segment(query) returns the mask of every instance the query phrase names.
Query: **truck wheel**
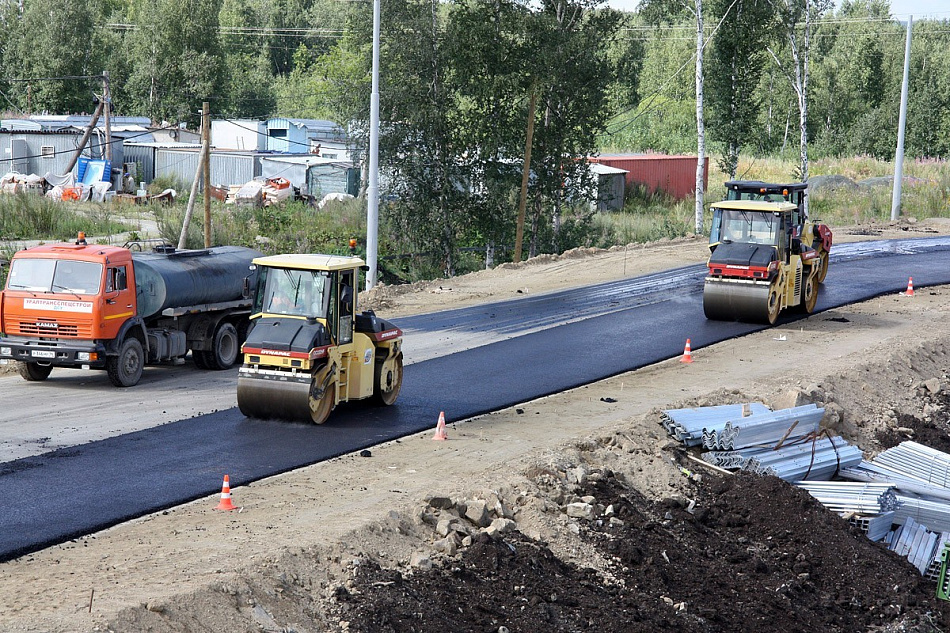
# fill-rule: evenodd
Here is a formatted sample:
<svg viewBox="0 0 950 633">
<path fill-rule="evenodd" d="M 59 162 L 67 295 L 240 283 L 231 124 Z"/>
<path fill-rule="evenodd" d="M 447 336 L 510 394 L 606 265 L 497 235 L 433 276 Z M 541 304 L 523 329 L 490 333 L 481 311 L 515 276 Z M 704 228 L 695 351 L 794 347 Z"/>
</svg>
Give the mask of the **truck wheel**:
<svg viewBox="0 0 950 633">
<path fill-rule="evenodd" d="M 142 374 L 144 362 L 144 351 L 141 343 L 135 337 L 129 337 L 121 344 L 117 355 L 107 357 L 106 365 L 110 380 L 116 387 L 131 387 L 138 383 Z"/>
<path fill-rule="evenodd" d="M 379 404 L 388 406 L 394 404 L 400 391 L 403 373 L 403 356 L 400 352 L 391 362 L 387 360 L 376 363 L 374 374 L 374 400 Z"/>
<path fill-rule="evenodd" d="M 192 358 L 196 366 L 200 369 L 209 369 L 206 353 L 201 350 L 196 350 L 192 349 Z"/>
<path fill-rule="evenodd" d="M 49 377 L 52 370 L 52 365 L 40 365 L 39 363 L 27 362 L 18 362 L 18 370 L 23 379 L 30 381 L 42 381 Z"/>
<path fill-rule="evenodd" d="M 228 369 L 234 365 L 239 355 L 240 345 L 237 331 L 234 325 L 228 322 L 223 322 L 218 327 L 214 336 L 212 350 L 205 352 L 204 362 L 208 369 L 219 370 Z"/>
</svg>

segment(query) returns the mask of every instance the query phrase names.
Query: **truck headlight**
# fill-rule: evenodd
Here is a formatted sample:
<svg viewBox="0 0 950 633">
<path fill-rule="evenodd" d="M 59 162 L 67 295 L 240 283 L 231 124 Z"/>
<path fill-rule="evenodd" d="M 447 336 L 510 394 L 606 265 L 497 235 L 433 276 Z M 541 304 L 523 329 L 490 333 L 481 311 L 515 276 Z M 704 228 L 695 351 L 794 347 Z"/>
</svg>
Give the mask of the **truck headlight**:
<svg viewBox="0 0 950 633">
<path fill-rule="evenodd" d="M 5 356 L 12 356 L 12 348 L 10 347 L 0 347 L 0 355 Z"/>
<path fill-rule="evenodd" d="M 94 353 L 86 352 L 77 352 L 77 360 L 82 361 L 88 362 L 95 359 L 96 355 Z"/>
</svg>

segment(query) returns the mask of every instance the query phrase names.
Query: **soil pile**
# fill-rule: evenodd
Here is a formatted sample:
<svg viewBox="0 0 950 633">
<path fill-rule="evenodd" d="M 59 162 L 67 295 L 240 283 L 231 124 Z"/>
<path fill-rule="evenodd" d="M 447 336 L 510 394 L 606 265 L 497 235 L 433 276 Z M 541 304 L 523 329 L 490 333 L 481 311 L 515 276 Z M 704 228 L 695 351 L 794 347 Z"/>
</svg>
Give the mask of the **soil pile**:
<svg viewBox="0 0 950 633">
<path fill-rule="evenodd" d="M 934 597 L 934 585 L 921 577 L 917 570 L 818 504 L 810 495 L 776 478 L 747 475 L 702 478 L 687 498 L 668 498 L 652 503 L 610 472 L 578 489 L 575 494 L 609 513 L 593 520 L 575 519 L 579 536 L 610 562 L 606 574 L 559 560 L 544 544 L 515 533 L 479 536 L 460 558 L 437 569 L 406 574 L 372 565 L 358 566 L 353 589 L 338 597 L 337 611 L 349 630 L 382 632 L 509 631 L 544 633 L 578 631 L 670 631 L 701 632 L 746 630 L 763 632 L 868 630 L 876 626 L 902 626 L 901 630 L 929 631 L 950 624 L 950 609 Z"/>
</svg>

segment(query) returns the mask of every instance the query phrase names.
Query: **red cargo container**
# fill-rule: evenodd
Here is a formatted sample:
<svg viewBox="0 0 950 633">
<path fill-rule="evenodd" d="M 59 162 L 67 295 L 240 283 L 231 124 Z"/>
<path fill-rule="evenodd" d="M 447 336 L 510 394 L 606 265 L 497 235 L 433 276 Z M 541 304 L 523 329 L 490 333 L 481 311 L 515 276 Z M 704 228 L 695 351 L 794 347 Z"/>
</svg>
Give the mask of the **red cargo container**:
<svg viewBox="0 0 950 633">
<path fill-rule="evenodd" d="M 635 185 L 644 185 L 650 194 L 660 189 L 678 200 L 693 196 L 695 191 L 697 156 L 671 156 L 655 154 L 625 154 L 623 155 L 602 155 L 588 160 L 608 166 L 626 170 L 626 187 L 628 191 Z M 708 156 L 704 166 L 704 191 L 708 188 L 708 173 L 709 161 Z"/>
</svg>

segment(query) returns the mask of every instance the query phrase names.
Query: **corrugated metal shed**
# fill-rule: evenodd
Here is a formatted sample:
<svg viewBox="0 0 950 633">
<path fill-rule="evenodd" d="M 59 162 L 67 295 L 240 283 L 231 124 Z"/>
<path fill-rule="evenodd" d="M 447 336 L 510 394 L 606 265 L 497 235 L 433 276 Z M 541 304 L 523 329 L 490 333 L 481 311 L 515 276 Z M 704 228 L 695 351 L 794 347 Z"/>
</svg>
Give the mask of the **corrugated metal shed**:
<svg viewBox="0 0 950 633">
<path fill-rule="evenodd" d="M 627 188 L 642 184 L 650 194 L 658 190 L 663 191 L 677 199 L 685 199 L 695 194 L 697 156 L 671 156 L 652 154 L 628 154 L 626 155 L 603 155 L 590 159 L 591 162 L 627 170 L 626 183 Z M 708 184 L 708 170 L 709 164 L 708 159 L 704 166 L 704 183 Z"/>
<path fill-rule="evenodd" d="M 267 138 L 266 149 L 272 151 L 294 153 L 308 152 L 310 147 L 306 128 L 290 119 L 281 118 L 267 120 Z"/>
<path fill-rule="evenodd" d="M 54 131 L 63 129 L 88 127 L 93 115 L 72 115 L 32 115 L 25 119 L 0 119 L 0 127 L 10 130 Z M 152 124 L 148 117 L 112 116 L 110 120 L 110 126 L 114 128 L 121 126 L 139 126 L 146 127 Z M 96 126 L 104 127 L 104 120 L 101 116 Z"/>
<path fill-rule="evenodd" d="M 628 172 L 626 170 L 595 163 L 591 165 L 591 171 L 597 176 L 598 190 L 596 209 L 599 211 L 623 209 L 625 190 L 625 180 Z"/>
<path fill-rule="evenodd" d="M 342 144 L 346 143 L 346 133 L 339 125 L 331 121 L 311 119 L 272 118 L 266 122 L 267 145 L 266 150 L 294 153 L 304 153 L 314 151 L 317 145 L 322 145 L 331 143 Z"/>
<path fill-rule="evenodd" d="M 11 128 L 0 128 L 0 172 L 16 170 L 21 173 L 43 175 L 49 173 L 60 175 L 65 173 L 85 130 L 70 123 L 69 119 L 63 119 L 64 126 L 50 125 L 41 121 L 23 120 L 4 120 L 3 124 L 10 124 Z M 120 167 L 124 161 L 124 143 L 126 139 L 152 140 L 150 131 L 140 125 L 118 123 L 112 130 L 112 165 Z M 105 130 L 100 126 L 93 131 L 82 154 L 86 157 L 97 160 L 105 158 L 106 147 Z"/>
<path fill-rule="evenodd" d="M 242 119 L 238 120 L 214 120 L 211 124 L 211 143 L 213 147 L 222 149 L 251 150 L 263 151 L 267 149 L 267 126 L 266 122 L 249 119 Z"/>
<path fill-rule="evenodd" d="M 256 152 L 235 152 L 211 151 L 211 182 L 217 185 L 243 184 L 260 175 L 260 167 Z M 168 176 L 190 185 L 194 178 L 197 170 L 200 148 L 170 147 L 156 147 L 155 152 L 154 178 Z"/>
<path fill-rule="evenodd" d="M 8 130 L 0 129 L 0 172 L 17 171 L 21 173 L 43 175 L 50 173 L 58 175 L 64 174 L 78 144 L 80 133 L 74 129 L 59 131 Z M 98 143 L 91 142 L 94 151 L 90 152 L 88 147 L 84 154 L 93 158 L 101 158 Z"/>
<path fill-rule="evenodd" d="M 285 156 L 261 156 L 261 177 L 280 177 L 288 178 L 295 187 L 300 189 L 301 194 L 319 198 L 330 193 L 346 193 L 354 196 L 358 193 L 360 172 L 352 163 L 323 159 L 318 157 L 304 156 L 291 157 Z"/>
</svg>

